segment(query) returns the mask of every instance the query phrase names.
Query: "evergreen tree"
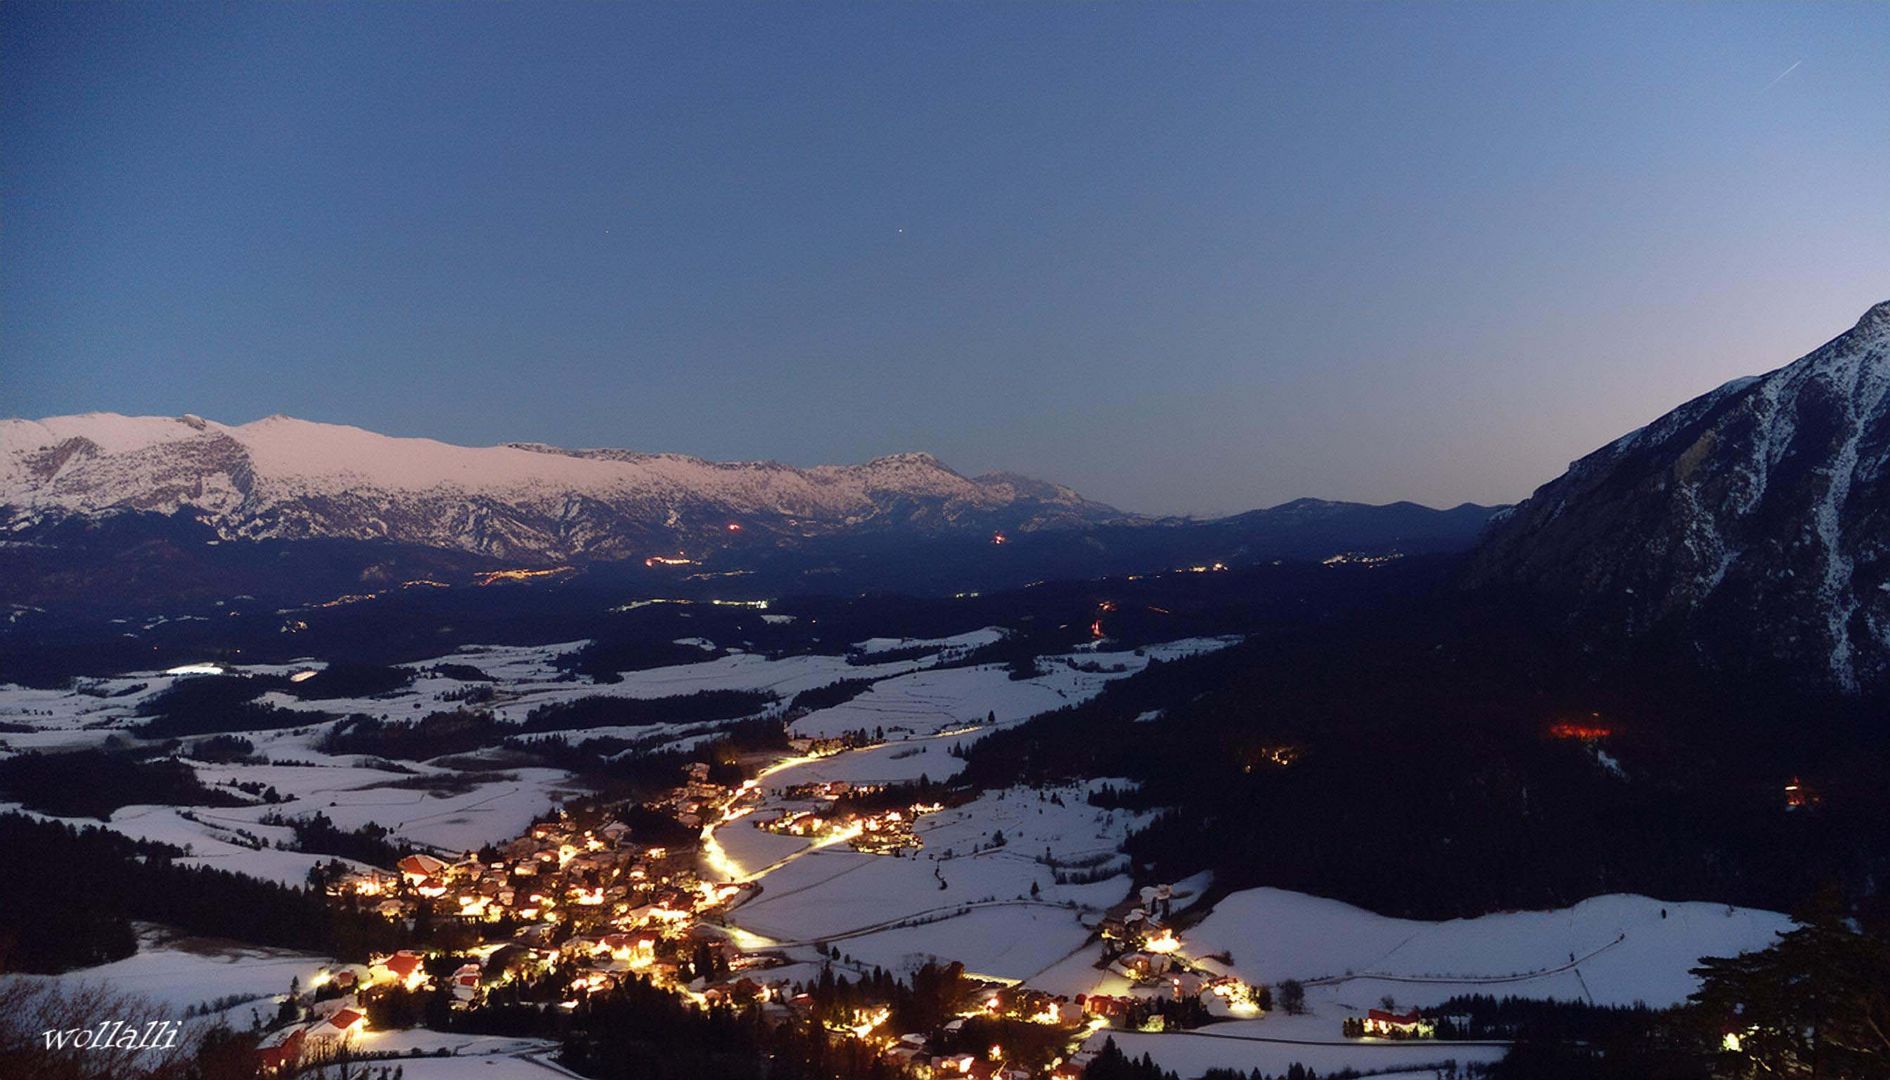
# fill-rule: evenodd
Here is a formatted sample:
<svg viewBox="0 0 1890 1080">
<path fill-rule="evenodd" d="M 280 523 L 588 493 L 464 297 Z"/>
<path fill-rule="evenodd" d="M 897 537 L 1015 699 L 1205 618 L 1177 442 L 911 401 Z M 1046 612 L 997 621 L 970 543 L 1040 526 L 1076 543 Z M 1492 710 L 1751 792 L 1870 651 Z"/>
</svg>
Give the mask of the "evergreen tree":
<svg viewBox="0 0 1890 1080">
<path fill-rule="evenodd" d="M 1702 1037 L 1720 1049 L 1715 1075 L 1731 1078 L 1787 1076 L 1838 1078 L 1890 1076 L 1890 941 L 1852 930 L 1834 896 L 1826 895 L 1797 916 L 1800 926 L 1784 934 L 1768 949 L 1731 958 L 1706 958 L 1694 972 L 1703 982 L 1690 999 L 1703 1026 Z"/>
</svg>

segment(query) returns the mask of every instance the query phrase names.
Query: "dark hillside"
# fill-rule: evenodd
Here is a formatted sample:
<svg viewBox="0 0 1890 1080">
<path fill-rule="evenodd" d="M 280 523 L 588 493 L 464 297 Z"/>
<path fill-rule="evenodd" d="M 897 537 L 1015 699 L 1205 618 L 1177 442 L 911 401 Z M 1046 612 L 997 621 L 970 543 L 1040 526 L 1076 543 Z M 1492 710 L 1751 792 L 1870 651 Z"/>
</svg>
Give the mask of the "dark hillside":
<svg viewBox="0 0 1890 1080">
<path fill-rule="evenodd" d="M 1837 882 L 1859 896 L 1890 867 L 1890 736 L 1873 710 L 1857 702 L 1727 682 L 1682 663 L 1599 664 L 1526 610 L 1440 599 L 1379 611 L 1301 635 L 1262 637 L 1202 670 L 1156 721 L 1137 723 L 1151 690 L 1134 679 L 1092 702 L 990 737 L 972 748 L 966 779 L 982 784 L 1081 776 L 1126 776 L 1142 782 L 1125 804 L 1175 809 L 1130 842 L 1131 852 L 1162 880 L 1210 867 L 1223 888 L 1270 885 L 1332 896 L 1389 914 L 1435 918 L 1513 908 L 1558 906 L 1600 893 L 1625 891 L 1789 909 L 1822 883 Z M 1149 673 L 1150 687 L 1177 673 Z"/>
</svg>

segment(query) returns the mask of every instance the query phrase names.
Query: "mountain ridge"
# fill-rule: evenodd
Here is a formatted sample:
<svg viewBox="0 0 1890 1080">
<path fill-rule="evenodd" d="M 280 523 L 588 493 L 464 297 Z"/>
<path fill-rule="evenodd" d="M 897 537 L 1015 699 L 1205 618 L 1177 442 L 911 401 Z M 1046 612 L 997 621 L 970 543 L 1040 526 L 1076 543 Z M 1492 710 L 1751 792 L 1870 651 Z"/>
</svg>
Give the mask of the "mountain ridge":
<svg viewBox="0 0 1890 1080">
<path fill-rule="evenodd" d="M 266 567 L 338 587 L 399 577 L 451 577 L 503 568 L 606 564 L 645 574 L 625 579 L 628 587 L 673 590 L 692 580 L 753 592 L 891 589 L 943 596 L 1057 578 L 1090 578 L 1257 560 L 1455 553 L 1472 544 L 1492 510 L 1469 504 L 1450 509 L 1303 500 L 1219 519 L 1160 518 L 1121 512 L 1052 482 L 1001 471 L 966 478 L 925 452 L 886 455 L 861 465 L 800 468 L 775 462 L 714 462 L 682 455 L 602 448 L 570 450 L 539 444 L 464 447 L 276 416 L 234 427 L 197 417 L 130 417 L 104 413 L 0 422 L 0 584 L 0 600 L 16 604 L 93 605 L 135 597 L 148 607 L 182 595 L 205 595 L 241 578 L 241 592 L 301 595 L 293 580 L 272 581 Z"/>
<path fill-rule="evenodd" d="M 382 538 L 506 557 L 629 557 L 655 538 L 714 536 L 735 526 L 803 536 L 873 525 L 910 525 L 922 529 L 1042 529 L 1135 518 L 1052 483 L 1005 474 L 968 479 L 925 452 L 892 453 L 860 465 L 796 467 L 774 462 L 716 462 L 684 455 L 603 448 L 568 449 L 533 443 L 470 447 L 276 415 L 236 426 L 188 415 L 175 418 L 92 414 L 0 422 L 0 499 L 10 527 L 49 515 L 92 515 L 122 510 L 199 512 L 227 539 L 338 536 Z"/>
<path fill-rule="evenodd" d="M 1853 327 L 1798 359 L 1762 375 L 1733 379 L 1573 462 L 1566 472 L 1493 520 L 1464 575 L 1470 586 L 1520 585 L 1561 598 L 1576 621 L 1632 638 L 1671 628 L 1719 662 L 1777 665 L 1848 692 L 1890 683 L 1890 300 L 1870 307 Z"/>
</svg>

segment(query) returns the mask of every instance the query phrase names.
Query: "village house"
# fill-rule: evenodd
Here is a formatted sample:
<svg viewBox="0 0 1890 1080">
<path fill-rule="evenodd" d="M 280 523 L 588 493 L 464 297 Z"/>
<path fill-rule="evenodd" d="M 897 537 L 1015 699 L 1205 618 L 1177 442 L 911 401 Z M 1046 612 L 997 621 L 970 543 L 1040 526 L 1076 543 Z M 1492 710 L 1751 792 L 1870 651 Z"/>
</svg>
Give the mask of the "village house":
<svg viewBox="0 0 1890 1080">
<path fill-rule="evenodd" d="M 1093 994 L 1077 996 L 1076 1001 L 1087 1014 L 1111 1020 L 1124 1016 L 1136 1003 L 1136 998 L 1125 996 Z"/>
<path fill-rule="evenodd" d="M 1176 970 L 1164 976 L 1169 986 L 1172 996 L 1178 999 L 1197 996 L 1205 989 L 1209 982 L 1208 978 L 1192 971 Z"/>
<path fill-rule="evenodd" d="M 395 866 L 409 884 L 417 884 L 436 877 L 449 868 L 448 864 L 437 858 L 419 852 L 402 857 Z"/>
<path fill-rule="evenodd" d="M 339 991 L 350 992 L 371 979 L 371 971 L 366 965 L 338 965 L 320 970 L 312 980 L 311 987 L 318 988 L 331 986 Z"/>
<path fill-rule="evenodd" d="M 401 879 L 397 876 L 388 874 L 378 870 L 351 871 L 332 882 L 329 891 L 335 895 L 352 894 L 362 896 L 379 896 L 393 891 Z"/>
<path fill-rule="evenodd" d="M 1393 1038 L 1432 1038 L 1436 1032 L 1434 1024 L 1420 1016 L 1419 1011 L 1414 1007 L 1404 1014 L 1372 1008 L 1358 1026 L 1363 1036 Z"/>
<path fill-rule="evenodd" d="M 1139 951 L 1122 954 L 1111 966 L 1120 973 L 1136 982 L 1146 982 L 1159 978 L 1170 970 L 1173 965 L 1173 958 L 1169 955 Z"/>
<path fill-rule="evenodd" d="M 266 1075 L 291 1070 L 299 1062 L 305 1041 L 304 1025 L 296 1024 L 265 1035 L 257 1045 L 255 1053 L 258 1072 Z"/>
<path fill-rule="evenodd" d="M 356 1034 L 366 1029 L 366 1014 L 358 1008 L 345 1007 L 338 1010 L 323 1020 L 310 1024 L 305 1030 L 305 1042 L 331 1045 L 349 1042 Z"/>
<path fill-rule="evenodd" d="M 481 967 L 475 963 L 467 963 L 458 968 L 451 977 L 450 986 L 455 999 L 460 1002 L 470 1002 L 474 999 L 481 981 Z"/>
<path fill-rule="evenodd" d="M 418 987 L 426 978 L 423 957 L 411 951 L 403 950 L 376 961 L 369 966 L 373 982 L 398 984 L 410 990 Z"/>
</svg>

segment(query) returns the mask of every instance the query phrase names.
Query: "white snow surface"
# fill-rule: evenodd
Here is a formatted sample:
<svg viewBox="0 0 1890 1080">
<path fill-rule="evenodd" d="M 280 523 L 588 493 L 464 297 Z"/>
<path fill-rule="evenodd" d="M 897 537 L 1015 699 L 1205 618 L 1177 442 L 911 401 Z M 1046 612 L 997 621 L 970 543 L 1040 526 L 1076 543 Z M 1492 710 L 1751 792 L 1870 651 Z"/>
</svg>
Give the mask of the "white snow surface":
<svg viewBox="0 0 1890 1080">
<path fill-rule="evenodd" d="M 594 547 L 624 555 L 609 523 L 715 532 L 734 518 L 761 518 L 791 528 L 839 528 L 867 519 L 905 499 L 939 504 L 949 517 L 962 510 L 993 510 L 1024 502 L 1062 514 L 1096 517 L 1119 516 L 1063 487 L 999 475 L 967 479 L 925 453 L 894 454 L 861 465 L 796 468 L 773 462 L 718 463 L 683 455 L 611 450 L 567 450 L 535 444 L 467 447 L 279 416 L 233 426 L 192 416 L 170 418 L 93 413 L 36 420 L 0 420 L 0 503 L 33 514 L 56 511 L 92 514 L 127 509 L 173 512 L 187 506 L 205 511 L 224 538 L 325 536 L 380 537 L 492 553 L 566 557 Z M 571 535 L 558 535 L 574 512 L 589 523 Z"/>
<path fill-rule="evenodd" d="M 1698 958 L 1762 948 L 1790 923 L 1774 912 L 1604 895 L 1560 911 L 1502 913 L 1441 923 L 1387 918 L 1338 902 L 1272 888 L 1234 892 L 1181 937 L 1190 957 L 1226 951 L 1241 978 L 1269 985 L 1293 977 L 1307 983 L 1309 1015 L 1236 1022 L 1188 1035 L 1115 1034 L 1119 1044 L 1190 1076 L 1219 1065 L 1279 1072 L 1295 1060 L 1320 1068 L 1402 1069 L 1442 1060 L 1489 1060 L 1500 1048 L 1343 1045 L 1338 1023 L 1390 994 L 1402 1005 L 1431 1005 L 1462 992 L 1666 1006 L 1686 997 Z M 1129 892 L 1126 874 L 1087 885 L 1058 885 L 1044 855 L 1062 866 L 1115 869 L 1120 840 L 1147 817 L 1088 805 L 1089 782 L 1059 789 L 994 792 L 916 823 L 925 847 L 914 856 L 868 855 L 762 831 L 742 817 L 713 830 L 726 862 L 761 889 L 731 913 L 731 923 L 809 961 L 814 941 L 836 945 L 858 965 L 908 970 L 932 958 L 961 960 L 976 972 L 1067 994 L 1128 991 L 1122 976 L 1099 970 L 1088 927 Z M 980 639 L 964 635 L 926 643 L 941 653 L 911 661 L 856 665 L 832 656 L 763 657 L 739 653 L 704 662 L 628 673 L 615 685 L 560 681 L 555 657 L 583 643 L 469 648 L 442 659 L 471 664 L 494 677 L 499 715 L 518 720 L 539 704 L 601 693 L 650 699 L 706 689 L 769 689 L 782 696 L 847 677 L 881 680 L 853 701 L 803 717 L 795 730 L 811 736 L 882 727 L 887 741 L 841 754 L 790 761 L 761 778 L 768 812 L 797 805 L 785 790 L 811 781 L 885 782 L 952 775 L 962 764 L 950 747 L 1088 697 L 1150 661 L 1226 646 L 1229 638 L 1179 641 L 1133 653 L 1082 653 L 1046 660 L 1038 677 L 1015 681 L 999 666 L 935 668 L 939 655 Z M 129 835 L 190 846 L 192 861 L 298 883 L 316 857 L 274 849 L 289 830 L 258 821 L 272 810 L 291 817 L 321 810 L 345 830 L 374 820 L 417 842 L 456 852 L 512 836 L 564 793 L 565 774 L 541 768 L 464 774 L 467 790 L 434 793 L 411 784 L 453 770 L 435 763 L 387 764 L 315 749 L 330 723 L 312 719 L 307 727 L 247 734 L 270 764 L 193 764 L 203 783 L 259 782 L 276 788 L 284 803 L 230 808 L 122 807 L 107 824 Z M 107 977 L 129 991 L 158 986 L 180 1008 L 233 993 L 279 993 L 293 974 L 308 980 L 318 957 L 153 940 L 137 957 L 63 978 Z M 91 744 L 136 722 L 136 706 L 181 677 L 138 672 L 57 692 L 0 685 L 0 717 L 33 729 L 3 736 L 10 750 Z M 272 696 L 281 707 L 402 717 L 423 716 L 456 681 L 422 676 L 409 689 L 371 699 L 315 702 Z M 519 1048 L 485 1047 L 469 1075 L 538 1076 L 544 1071 Z M 624 729 L 678 743 L 701 737 L 700 724 Z M 251 670 L 286 674 L 308 665 L 296 662 Z M 1178 895 L 1197 895 L 1206 881 L 1178 882 Z M 889 638 L 883 650 L 919 644 Z"/>
<path fill-rule="evenodd" d="M 1332 993 L 1372 1001 L 1389 993 L 1402 1004 L 1434 1004 L 1462 992 L 1592 1001 L 1599 1004 L 1668 1006 L 1681 1002 L 1698 984 L 1688 972 L 1703 956 L 1729 956 L 1766 947 L 1793 924 L 1785 914 L 1712 903 L 1663 901 L 1637 895 L 1603 895 L 1554 911 L 1497 913 L 1469 919 L 1432 922 L 1387 918 L 1338 901 L 1263 887 L 1231 894 L 1185 936 L 1191 955 L 1231 952 L 1234 970 L 1248 980 L 1272 984 L 1290 977 L 1331 989 Z"/>
<path fill-rule="evenodd" d="M 1003 639 L 1005 632 L 993 626 L 948 637 L 930 639 L 877 637 L 854 643 L 852 649 L 867 655 L 912 648 L 928 648 L 940 650 L 977 648 Z"/>
<path fill-rule="evenodd" d="M 1329 1016 L 1282 1017 L 1218 1024 L 1192 1032 L 1153 1034 L 1117 1031 L 1098 1032 L 1084 1046 L 1094 1050 L 1112 1036 L 1120 1049 L 1138 1060 L 1146 1053 L 1165 1069 L 1175 1071 L 1186 1080 L 1216 1068 L 1283 1074 L 1294 1063 L 1304 1064 L 1322 1074 L 1350 1068 L 1366 1073 L 1397 1072 L 1393 1075 L 1435 1080 L 1436 1070 L 1425 1068 L 1453 1060 L 1459 1063 L 1500 1061 L 1506 1048 L 1421 1041 L 1341 1040 L 1338 1036 L 1342 1015 Z"/>
<path fill-rule="evenodd" d="M 1111 854 L 1130 829 L 1147 822 L 1147 816 L 1099 809 L 1084 801 L 1097 781 L 1046 791 L 1019 789 L 987 794 L 970 803 L 920 818 L 915 830 L 925 845 L 917 854 L 897 857 L 861 854 L 840 845 L 818 847 L 753 828 L 745 817 L 718 827 L 715 839 L 761 888 L 759 894 L 730 913 L 731 924 L 789 945 L 828 941 L 863 962 L 905 971 L 934 957 L 963 960 L 973 971 L 1009 979 L 1028 979 L 1081 950 L 1099 913 L 1125 896 L 1129 879 L 1122 875 L 1087 885 L 1057 885 L 1054 870 L 1038 861 L 1046 852 L 1066 863 Z M 999 831 L 1006 843 L 992 846 Z"/>
<path fill-rule="evenodd" d="M 330 961 L 323 957 L 285 950 L 235 945 L 226 941 L 179 937 L 146 926 L 141 934 L 139 952 L 125 959 L 56 976 L 7 976 L 11 978 L 58 981 L 69 986 L 100 984 L 115 992 L 134 995 L 179 1011 L 234 995 L 254 995 L 261 998 L 287 994 L 292 979 L 299 979 L 303 987 Z M 258 1006 L 266 1016 L 273 1011 L 273 1005 Z"/>
<path fill-rule="evenodd" d="M 1274 986 L 1286 978 L 1300 979 L 1306 986 L 1307 1013 L 1295 1017 L 1276 1011 L 1258 1019 L 1220 1023 L 1186 1033 L 1099 1032 L 1087 1045 L 1095 1049 L 1109 1036 L 1130 1056 L 1149 1054 L 1163 1067 L 1193 1078 L 1214 1067 L 1282 1074 L 1296 1061 L 1324 1073 L 1348 1068 L 1373 1073 L 1413 1069 L 1414 1075 L 1436 1075 L 1425 1066 L 1500 1060 L 1503 1045 L 1344 1039 L 1341 1024 L 1392 997 L 1398 1008 L 1433 1006 L 1461 993 L 1661 1006 L 1679 1003 L 1697 984 L 1689 972 L 1704 956 L 1728 956 L 1765 947 L 1792 924 L 1783 914 L 1709 903 L 1676 903 L 1629 895 L 1604 895 L 1555 911 L 1510 912 L 1439 922 L 1387 918 L 1335 900 L 1263 887 L 1229 894 L 1197 925 L 1181 933 L 1185 954 L 1197 958 L 1225 951 L 1242 980 Z M 1062 992 L 1082 985 L 1086 972 L 1073 961 L 1051 975 Z"/>
<path fill-rule="evenodd" d="M 1087 652 L 1041 658 L 1039 676 L 1015 681 L 1000 664 L 928 670 L 881 681 L 850 701 L 808 714 L 794 723 L 795 734 L 813 737 L 834 737 L 849 731 L 883 729 L 890 734 L 933 735 L 957 729 L 983 725 L 994 717 L 998 726 L 1013 724 L 1042 713 L 1082 702 L 1100 692 L 1109 682 L 1141 672 L 1151 660 L 1169 660 L 1224 648 L 1237 642 L 1237 637 L 1184 639 L 1132 652 L 1106 653 Z M 1083 670 L 1090 665 L 1102 670 Z"/>
</svg>

